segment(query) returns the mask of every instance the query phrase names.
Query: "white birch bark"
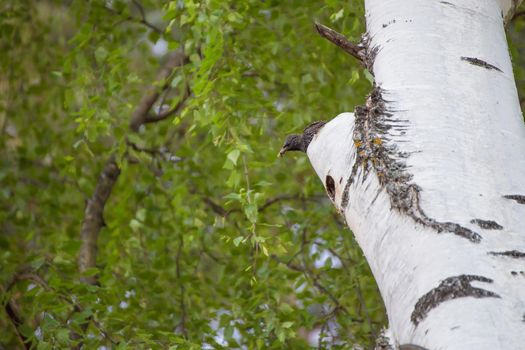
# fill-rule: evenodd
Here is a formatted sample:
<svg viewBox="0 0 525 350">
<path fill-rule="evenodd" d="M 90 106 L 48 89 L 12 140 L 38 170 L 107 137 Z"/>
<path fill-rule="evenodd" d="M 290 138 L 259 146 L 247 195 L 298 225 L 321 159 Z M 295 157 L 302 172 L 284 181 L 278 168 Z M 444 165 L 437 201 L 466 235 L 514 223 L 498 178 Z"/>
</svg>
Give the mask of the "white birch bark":
<svg viewBox="0 0 525 350">
<path fill-rule="evenodd" d="M 364 107 L 357 108 L 355 113 L 344 113 L 329 122 L 317 133 L 307 150 L 308 156 L 338 210 L 344 215 L 369 263 L 382 295 L 388 314 L 391 339 L 395 347 L 405 344 L 414 344 L 431 350 L 444 349 L 525 349 L 525 131 L 504 30 L 504 19 L 516 4 L 509 0 L 366 0 L 368 63 L 372 64 L 377 87 Z"/>
</svg>

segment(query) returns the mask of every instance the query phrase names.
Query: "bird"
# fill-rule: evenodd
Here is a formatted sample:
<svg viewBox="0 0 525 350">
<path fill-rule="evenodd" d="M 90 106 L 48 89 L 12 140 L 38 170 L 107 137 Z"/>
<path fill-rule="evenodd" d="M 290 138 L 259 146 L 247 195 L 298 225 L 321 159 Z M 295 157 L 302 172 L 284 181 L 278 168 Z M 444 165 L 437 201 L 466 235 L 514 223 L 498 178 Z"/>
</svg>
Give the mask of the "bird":
<svg viewBox="0 0 525 350">
<path fill-rule="evenodd" d="M 306 126 L 302 134 L 296 134 L 288 135 L 285 140 L 284 144 L 278 154 L 278 157 L 282 157 L 286 152 L 291 151 L 297 151 L 306 152 L 309 145 L 313 138 L 316 134 L 326 123 L 325 121 L 316 121 Z"/>
</svg>

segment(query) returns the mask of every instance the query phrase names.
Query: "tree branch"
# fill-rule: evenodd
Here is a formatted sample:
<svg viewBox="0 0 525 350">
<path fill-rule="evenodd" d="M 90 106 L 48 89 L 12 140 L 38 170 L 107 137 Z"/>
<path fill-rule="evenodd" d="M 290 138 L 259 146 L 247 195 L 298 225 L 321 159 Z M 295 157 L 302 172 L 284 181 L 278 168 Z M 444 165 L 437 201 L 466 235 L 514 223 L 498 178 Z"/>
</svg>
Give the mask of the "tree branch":
<svg viewBox="0 0 525 350">
<path fill-rule="evenodd" d="M 218 204 L 214 202 L 211 198 L 205 197 L 203 197 L 203 199 L 204 203 L 208 205 L 212 211 L 219 215 L 223 217 L 227 217 L 230 214 L 231 210 L 227 210 Z M 237 211 L 236 208 L 235 211 Z"/>
<path fill-rule="evenodd" d="M 106 162 L 97 182 L 92 197 L 87 202 L 80 233 L 81 239 L 81 245 L 78 258 L 78 267 L 81 274 L 85 273 L 88 269 L 96 267 L 97 247 L 97 243 L 99 232 L 105 224 L 103 215 L 105 206 L 117 181 L 120 174 L 120 170 L 117 163 L 115 154 L 112 154 Z M 169 55 L 168 59 L 157 75 L 156 82 L 162 83 L 160 88 L 154 84 L 142 98 L 131 116 L 129 126 L 130 132 L 137 132 L 142 124 L 146 123 L 150 110 L 158 99 L 161 91 L 165 90 L 169 87 L 170 79 L 175 69 L 183 65 L 187 62 L 187 58 L 181 49 Z M 97 282 L 97 276 L 81 276 L 81 281 L 88 284 L 95 285 Z M 180 111 L 183 105 L 179 103 L 180 108 L 172 114 Z M 81 341 L 76 348 L 82 348 L 82 342 Z M 186 97 L 181 100 L 188 99 Z"/>
<path fill-rule="evenodd" d="M 186 326 L 186 314 L 185 293 L 185 289 L 184 284 L 181 278 L 181 265 L 180 261 L 184 244 L 183 236 L 180 234 L 179 241 L 179 246 L 177 251 L 176 260 L 176 274 L 179 285 L 180 295 L 180 299 L 181 319 L 179 324 L 177 328 L 179 328 L 184 338 L 188 337 Z"/>
<path fill-rule="evenodd" d="M 17 305 L 12 296 L 7 298 L 4 307 L 5 311 L 16 332 L 17 336 L 24 347 L 24 349 L 32 349 L 36 348 L 31 339 L 27 337 L 22 333 L 21 328 L 24 324 L 24 320 L 20 313 L 18 305 Z M 0 290 L 4 296 L 8 294 L 18 281 L 25 280 L 30 280 L 44 287 L 46 284 L 38 275 L 31 273 L 32 269 L 27 265 L 22 265 L 13 276 L 5 288 L 5 293 L 3 287 L 0 285 Z"/>
<path fill-rule="evenodd" d="M 82 306 L 68 296 L 61 294 L 48 285 L 48 283 L 41 277 L 29 266 L 23 266 L 12 278 L 6 288 L 6 291 L 10 291 L 19 281 L 30 281 L 38 285 L 46 291 L 51 291 L 55 293 L 57 297 L 72 306 L 75 312 L 82 312 L 83 310 Z M 31 341 L 20 332 L 20 328 L 24 323 L 23 319 L 18 311 L 18 307 L 11 297 L 6 304 L 5 309 L 8 316 L 15 327 L 17 334 L 22 342 L 23 342 L 26 349 L 34 349 L 34 346 Z M 101 325 L 94 320 L 92 320 L 95 326 L 104 337 L 110 340 L 113 344 L 117 344 L 107 332 L 103 330 Z M 81 338 L 74 330 L 71 336 L 74 341 Z"/>
<path fill-rule="evenodd" d="M 123 20 L 119 22 L 127 21 L 139 23 L 144 25 L 159 34 L 163 34 L 164 32 L 163 30 L 157 27 L 150 22 L 146 20 L 145 15 L 144 9 L 143 9 L 142 5 L 135 0 L 133 0 L 133 2 L 139 11 L 141 15 L 141 19 L 138 19 L 132 16 L 128 16 L 123 18 Z M 107 6 L 104 6 L 105 9 L 112 13 L 116 15 L 122 16 L 124 14 L 123 13 L 116 10 Z"/>
<path fill-rule="evenodd" d="M 342 49 L 349 54 L 357 59 L 361 62 L 364 63 L 363 53 L 363 49 L 359 45 L 352 42 L 343 35 L 332 29 L 319 23 L 315 23 L 315 27 L 318 33 L 323 37 Z"/>
<path fill-rule="evenodd" d="M 519 18 L 520 17 L 525 17 L 525 11 L 519 11 L 515 13 L 511 21 L 512 22 Z"/>
<path fill-rule="evenodd" d="M 147 26 L 147 27 L 160 34 L 163 34 L 164 31 L 161 29 L 152 24 L 146 20 L 146 15 L 143 7 L 138 0 L 132 0 L 133 4 L 137 7 L 141 15 L 141 19 L 139 22 Z"/>
<path fill-rule="evenodd" d="M 342 310 L 345 314 L 349 314 L 348 310 L 344 307 L 336 297 L 323 285 L 319 281 L 319 276 L 314 273 L 306 266 L 302 266 L 292 263 L 292 261 L 287 262 L 282 260 L 275 255 L 271 255 L 271 258 L 281 264 L 285 265 L 290 269 L 297 272 L 301 272 L 305 277 L 310 279 L 314 287 L 322 294 L 326 296 L 333 302 L 334 306 L 334 310 Z M 353 321 L 363 322 L 362 320 L 358 320 L 353 319 Z"/>
<path fill-rule="evenodd" d="M 272 205 L 282 201 L 292 200 L 307 201 L 313 201 L 313 202 L 326 199 L 326 197 L 323 193 L 319 195 L 306 196 L 300 195 L 283 195 L 268 199 L 268 200 L 259 207 L 258 212 L 262 212 Z"/>
<path fill-rule="evenodd" d="M 106 163 L 96 185 L 93 195 L 87 202 L 84 218 L 81 230 L 81 245 L 78 264 L 81 274 L 90 268 L 95 267 L 96 261 L 98 235 L 103 226 L 105 225 L 103 217 L 104 207 L 118 178 L 120 171 L 116 162 L 115 155 L 111 155 Z M 152 87 L 142 98 L 132 115 L 129 127 L 131 132 L 136 132 L 146 121 L 150 110 L 159 97 L 160 93 L 158 87 Z M 169 85 L 169 78 L 172 74 L 175 68 L 179 67 L 186 63 L 187 59 L 182 50 L 178 50 L 170 56 L 158 74 L 156 81 L 162 83 L 161 90 L 166 89 Z M 91 276 L 89 277 L 82 277 L 82 281 L 91 284 L 96 284 L 96 277 Z"/>
<path fill-rule="evenodd" d="M 21 333 L 21 327 L 24 323 L 24 322 L 18 311 L 18 307 L 14 301 L 11 298 L 4 306 L 5 311 L 14 328 L 18 338 L 23 345 L 25 349 L 29 350 L 35 348 L 30 338 L 28 338 Z"/>
<path fill-rule="evenodd" d="M 78 261 L 79 270 L 81 274 L 90 268 L 95 267 L 96 261 L 98 235 L 102 227 L 105 226 L 103 215 L 105 205 L 120 174 L 120 170 L 113 154 L 106 163 L 100 175 L 93 194 L 91 198 L 87 200 L 86 210 L 85 208 L 84 218 L 81 229 L 81 246 Z M 86 283 L 91 284 L 96 284 L 96 276 L 82 276 L 81 280 Z"/>
<path fill-rule="evenodd" d="M 134 132 L 138 131 L 141 125 L 161 120 L 166 118 L 164 118 L 153 120 L 149 117 L 149 112 L 159 97 L 161 92 L 169 87 L 169 79 L 175 69 L 183 65 L 188 62 L 188 59 L 181 49 L 170 55 L 170 56 L 158 74 L 156 80 L 156 82 L 161 84 L 160 89 L 154 85 L 149 90 L 143 97 L 132 115 L 130 123 L 130 129 Z M 173 111 L 168 116 L 172 115 L 177 111 Z M 180 100 L 185 101 L 187 97 Z M 180 109 L 184 106 L 181 104 Z"/>
<path fill-rule="evenodd" d="M 185 106 L 186 101 L 191 97 L 191 92 L 187 86 L 184 95 L 174 108 L 166 111 L 155 114 L 147 114 L 147 115 L 143 122 L 144 124 L 148 123 L 152 123 L 161 121 L 175 114 L 179 114 Z"/>
<path fill-rule="evenodd" d="M 259 206 L 258 211 L 260 213 L 264 211 L 271 206 L 282 201 L 294 200 L 297 201 L 309 201 L 314 202 L 326 199 L 326 196 L 323 194 L 315 195 L 310 196 L 296 195 L 283 195 L 274 197 L 269 199 Z M 239 208 L 226 209 L 208 197 L 203 196 L 202 198 L 205 204 L 207 204 L 213 212 L 225 218 L 229 216 L 229 214 L 236 212 L 241 212 L 243 209 Z"/>
</svg>

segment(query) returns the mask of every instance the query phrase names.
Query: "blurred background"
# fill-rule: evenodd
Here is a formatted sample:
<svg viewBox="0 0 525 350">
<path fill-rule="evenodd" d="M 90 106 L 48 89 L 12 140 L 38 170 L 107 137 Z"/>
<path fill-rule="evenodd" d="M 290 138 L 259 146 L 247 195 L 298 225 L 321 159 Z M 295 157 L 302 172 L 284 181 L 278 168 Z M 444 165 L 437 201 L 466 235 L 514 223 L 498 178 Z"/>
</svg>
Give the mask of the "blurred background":
<svg viewBox="0 0 525 350">
<path fill-rule="evenodd" d="M 277 154 L 287 133 L 300 132 L 310 122 L 329 119 L 362 103 L 372 86 L 372 78 L 358 62 L 317 35 L 313 23 L 322 22 L 358 42 L 365 29 L 363 1 L 189 0 L 69 0 L 0 1 L 0 295 L 0 349 L 371 349 L 387 319 L 371 273 L 352 235 L 324 193 L 324 188 L 303 154 L 291 153 L 279 160 Z M 507 29 L 523 109 L 525 105 L 525 6 L 521 7 Z M 79 263 L 79 256 L 86 251 L 97 259 L 94 265 Z"/>
</svg>

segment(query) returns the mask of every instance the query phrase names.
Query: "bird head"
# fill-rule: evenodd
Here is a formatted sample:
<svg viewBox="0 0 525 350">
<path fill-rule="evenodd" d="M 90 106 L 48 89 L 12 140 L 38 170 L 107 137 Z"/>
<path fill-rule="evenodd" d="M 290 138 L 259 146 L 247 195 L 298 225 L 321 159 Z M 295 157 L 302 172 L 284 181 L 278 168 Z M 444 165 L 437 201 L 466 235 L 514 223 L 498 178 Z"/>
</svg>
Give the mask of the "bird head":
<svg viewBox="0 0 525 350">
<path fill-rule="evenodd" d="M 284 144 L 278 154 L 278 157 L 282 157 L 286 152 L 291 151 L 303 151 L 302 142 L 302 135 L 294 134 L 290 135 L 288 135 L 285 140 Z"/>
</svg>

